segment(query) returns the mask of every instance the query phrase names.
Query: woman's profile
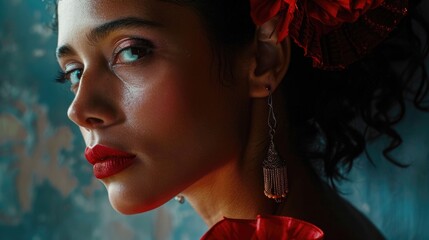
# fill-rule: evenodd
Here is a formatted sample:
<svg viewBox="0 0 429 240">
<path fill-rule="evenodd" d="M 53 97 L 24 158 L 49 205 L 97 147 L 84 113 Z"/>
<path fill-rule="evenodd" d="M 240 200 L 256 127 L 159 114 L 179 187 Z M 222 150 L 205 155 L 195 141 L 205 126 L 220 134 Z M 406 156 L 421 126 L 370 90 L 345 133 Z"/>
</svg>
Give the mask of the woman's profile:
<svg viewBox="0 0 429 240">
<path fill-rule="evenodd" d="M 411 96 L 416 106 L 426 111 L 423 105 L 428 88 L 423 59 L 427 54 L 427 45 L 416 40 L 419 34 L 411 32 L 411 23 L 419 19 L 418 3 L 413 1 L 383 0 L 366 1 L 256 0 L 141 0 L 111 1 L 60 0 L 57 4 L 58 36 L 57 58 L 62 70 L 58 81 L 70 83 L 74 98 L 68 110 L 68 117 L 79 126 L 86 144 L 85 156 L 93 168 L 93 173 L 106 187 L 112 207 L 124 214 L 136 214 L 155 209 L 178 195 L 179 200 L 186 198 L 211 229 L 201 239 L 385 239 L 374 225 L 335 191 L 335 182 L 343 177 L 343 173 L 351 168 L 356 157 L 365 152 L 365 142 L 384 134 L 392 140 L 383 153 L 394 164 L 401 165 L 389 154 L 402 140 L 392 126 L 403 118 L 405 100 Z"/>
</svg>

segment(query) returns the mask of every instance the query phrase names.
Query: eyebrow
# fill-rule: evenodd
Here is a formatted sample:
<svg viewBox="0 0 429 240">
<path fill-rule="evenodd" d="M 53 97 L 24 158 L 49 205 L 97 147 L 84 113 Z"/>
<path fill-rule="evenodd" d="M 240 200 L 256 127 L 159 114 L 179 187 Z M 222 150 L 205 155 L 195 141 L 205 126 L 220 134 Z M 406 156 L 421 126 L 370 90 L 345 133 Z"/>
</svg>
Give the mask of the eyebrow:
<svg viewBox="0 0 429 240">
<path fill-rule="evenodd" d="M 150 28 L 158 28 L 162 27 L 162 24 L 152 21 L 134 17 L 127 17 L 107 22 L 91 30 L 87 37 L 88 41 L 93 44 L 108 36 L 111 33 L 120 29 L 129 28 L 139 28 L 143 27 Z M 73 49 L 70 45 L 66 44 L 56 49 L 56 55 L 58 59 L 74 53 Z"/>
<path fill-rule="evenodd" d="M 57 47 L 56 54 L 57 59 L 63 58 L 63 57 L 74 54 L 74 51 L 72 47 L 68 44 L 62 46 L 58 48 Z"/>
</svg>

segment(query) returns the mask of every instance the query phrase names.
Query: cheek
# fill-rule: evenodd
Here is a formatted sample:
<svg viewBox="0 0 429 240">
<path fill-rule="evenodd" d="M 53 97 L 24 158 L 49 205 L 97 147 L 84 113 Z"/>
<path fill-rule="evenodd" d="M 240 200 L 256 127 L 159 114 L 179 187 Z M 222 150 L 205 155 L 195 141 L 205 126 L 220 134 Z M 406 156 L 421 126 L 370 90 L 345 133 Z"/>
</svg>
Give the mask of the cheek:
<svg viewBox="0 0 429 240">
<path fill-rule="evenodd" d="M 196 144 L 204 144 L 204 142 L 196 142 L 203 140 L 207 128 L 210 124 L 210 118 L 215 112 L 208 110 L 218 103 L 216 100 L 217 96 L 220 92 L 220 83 L 210 78 L 210 59 L 206 56 L 197 56 L 193 55 L 193 58 L 183 59 L 177 59 L 159 58 L 139 76 L 149 76 L 137 87 L 130 87 L 129 106 L 123 107 L 129 112 L 125 113 L 128 117 L 133 116 L 128 120 L 132 121 L 132 125 L 137 133 L 143 133 L 142 138 L 147 139 L 146 147 L 150 147 L 151 152 L 161 155 L 165 152 L 182 149 L 182 151 L 186 151 L 187 147 Z"/>
<path fill-rule="evenodd" d="M 195 71 L 170 66 L 162 68 L 168 70 L 150 80 L 151 84 L 142 90 L 133 93 L 132 106 L 126 107 L 128 120 L 132 122 L 133 132 L 138 135 L 139 143 L 139 149 L 150 159 L 147 163 L 155 172 L 159 169 L 170 169 L 173 165 L 176 169 L 181 169 L 180 173 L 174 172 L 170 178 L 180 178 L 181 173 L 190 177 L 195 177 L 205 169 L 209 169 L 231 158 L 230 154 L 240 148 L 240 143 L 237 129 L 241 126 L 237 118 L 237 110 L 231 102 L 235 102 L 231 97 L 231 89 L 225 87 L 217 80 L 211 79 L 208 71 L 203 70 Z M 196 173 L 194 169 L 200 169 Z"/>
<path fill-rule="evenodd" d="M 164 155 L 171 151 L 172 152 L 185 151 L 188 146 L 193 144 L 204 133 L 201 125 L 207 124 L 206 116 L 207 118 L 206 110 L 204 106 L 208 99 L 203 99 L 199 97 L 193 85 L 189 83 L 198 79 L 185 79 L 180 77 L 181 73 L 172 71 L 170 74 L 165 74 L 143 92 L 137 93 L 133 101 L 134 105 L 127 108 L 130 112 L 127 115 L 132 117 L 131 121 L 136 133 L 141 134 L 139 138 L 148 140 L 145 144 L 146 150 L 151 152 L 151 155 Z"/>
</svg>

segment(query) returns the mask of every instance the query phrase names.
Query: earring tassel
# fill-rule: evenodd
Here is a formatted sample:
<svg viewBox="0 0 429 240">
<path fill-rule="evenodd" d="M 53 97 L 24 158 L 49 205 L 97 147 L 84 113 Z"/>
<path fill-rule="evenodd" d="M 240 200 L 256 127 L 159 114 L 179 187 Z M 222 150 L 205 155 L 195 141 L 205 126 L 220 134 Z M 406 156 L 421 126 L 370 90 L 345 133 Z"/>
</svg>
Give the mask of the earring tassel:
<svg viewBox="0 0 429 240">
<path fill-rule="evenodd" d="M 277 202 L 282 202 L 286 197 L 288 192 L 287 169 L 285 161 L 281 160 L 273 144 L 270 144 L 267 156 L 263 164 L 264 184 L 264 193 L 268 198 L 273 199 Z"/>
</svg>

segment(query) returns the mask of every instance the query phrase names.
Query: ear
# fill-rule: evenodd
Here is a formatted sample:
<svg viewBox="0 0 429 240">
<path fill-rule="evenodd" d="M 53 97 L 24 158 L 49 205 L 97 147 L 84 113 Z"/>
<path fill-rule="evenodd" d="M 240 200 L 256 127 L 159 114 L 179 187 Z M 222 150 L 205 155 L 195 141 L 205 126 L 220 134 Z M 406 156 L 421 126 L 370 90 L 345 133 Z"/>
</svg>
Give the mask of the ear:
<svg viewBox="0 0 429 240">
<path fill-rule="evenodd" d="M 250 97 L 259 98 L 265 97 L 268 95 L 267 86 L 273 91 L 278 87 L 286 73 L 290 62 L 290 41 L 288 37 L 284 41 L 278 42 L 276 27 L 276 20 L 272 20 L 258 27 L 256 33 L 256 41 L 252 64 L 250 68 L 249 77 L 249 93 Z"/>
</svg>

